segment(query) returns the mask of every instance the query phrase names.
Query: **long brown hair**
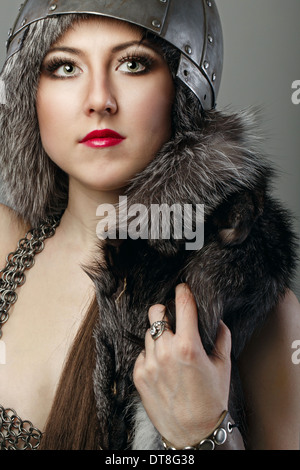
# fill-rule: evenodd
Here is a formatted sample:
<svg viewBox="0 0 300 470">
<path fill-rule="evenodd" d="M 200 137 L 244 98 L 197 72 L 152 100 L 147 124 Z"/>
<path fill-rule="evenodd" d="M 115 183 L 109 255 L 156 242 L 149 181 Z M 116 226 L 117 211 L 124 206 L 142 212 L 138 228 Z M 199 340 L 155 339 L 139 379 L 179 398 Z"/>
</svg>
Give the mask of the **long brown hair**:
<svg viewBox="0 0 300 470">
<path fill-rule="evenodd" d="M 36 112 L 35 103 L 41 63 L 51 44 L 57 40 L 74 22 L 89 18 L 89 15 L 73 15 L 69 14 L 41 20 L 31 26 L 21 51 L 7 62 L 4 72 L 4 76 L 9 93 L 8 106 L 1 107 L 3 129 L 9 130 L 2 135 L 3 143 L 0 149 L 1 175 L 6 185 L 2 181 L 3 194 L 8 195 L 7 205 L 14 207 L 33 226 L 37 226 L 47 214 L 61 213 L 67 204 L 68 185 L 66 176 L 49 158 L 42 146 Z M 39 450 L 91 450 L 100 448 L 99 427 L 94 394 L 93 379 L 96 357 L 93 332 L 98 316 L 98 306 L 95 298 L 87 310 L 85 318 L 73 343 L 61 376 Z M 160 47 L 175 79 L 180 53 L 163 40 L 141 29 L 141 41 L 146 38 Z M 12 129 L 23 129 L 22 139 L 16 139 Z M 175 108 L 173 124 L 179 122 L 179 114 Z M 24 171 L 25 167 L 34 168 L 34 171 Z M 32 191 L 33 184 L 36 189 L 35 195 Z M 16 141 L 20 143 L 20 148 L 15 145 Z M 185 111 L 190 106 L 182 106 Z M 32 175 L 35 175 L 33 183 Z"/>
<path fill-rule="evenodd" d="M 89 307 L 84 320 L 79 330 L 71 348 L 61 376 L 42 440 L 39 450 L 95 450 L 100 448 L 99 441 L 98 421 L 93 386 L 93 373 L 95 366 L 95 342 L 93 336 L 93 332 L 98 316 L 98 306 L 95 298 Z"/>
</svg>

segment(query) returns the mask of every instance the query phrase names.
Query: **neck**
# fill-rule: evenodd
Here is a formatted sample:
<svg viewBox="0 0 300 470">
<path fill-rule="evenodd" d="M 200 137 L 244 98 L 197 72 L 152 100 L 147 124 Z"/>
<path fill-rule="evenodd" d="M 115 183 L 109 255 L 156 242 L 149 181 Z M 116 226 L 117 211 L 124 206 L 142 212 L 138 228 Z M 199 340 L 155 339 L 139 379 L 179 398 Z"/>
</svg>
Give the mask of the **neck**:
<svg viewBox="0 0 300 470">
<path fill-rule="evenodd" d="M 69 196 L 68 205 L 60 223 L 60 232 L 66 239 L 70 241 L 82 251 L 93 249 L 99 241 L 96 233 L 96 229 L 99 219 L 96 215 L 97 207 L 101 204 L 114 204 L 118 201 L 119 193 L 115 191 L 108 191 L 104 192 L 88 189 L 80 184 L 80 183 L 70 178 L 69 187 Z"/>
</svg>

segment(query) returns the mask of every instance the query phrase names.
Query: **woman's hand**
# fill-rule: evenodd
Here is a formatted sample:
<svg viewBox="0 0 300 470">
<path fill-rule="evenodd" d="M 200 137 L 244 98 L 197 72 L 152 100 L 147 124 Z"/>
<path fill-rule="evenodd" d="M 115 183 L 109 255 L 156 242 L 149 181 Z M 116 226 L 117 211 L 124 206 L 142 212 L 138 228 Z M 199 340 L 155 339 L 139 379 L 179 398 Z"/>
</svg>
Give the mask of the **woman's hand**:
<svg viewBox="0 0 300 470">
<path fill-rule="evenodd" d="M 223 411 L 228 408 L 228 402 L 231 366 L 230 360 L 231 338 L 229 329 L 221 321 L 219 328 L 213 354 L 208 356 L 204 349 L 199 335 L 196 304 L 193 295 L 186 284 L 181 284 L 176 287 L 176 334 L 169 330 L 165 331 L 155 342 L 150 335 L 150 329 L 146 332 L 145 349 L 137 359 L 134 370 L 134 381 L 148 415 L 153 424 L 162 436 L 172 443 L 175 447 L 180 448 L 197 443 L 213 431 Z M 161 305 L 154 305 L 149 310 L 149 319 L 151 324 L 155 321 L 164 319 L 165 307 Z"/>
</svg>

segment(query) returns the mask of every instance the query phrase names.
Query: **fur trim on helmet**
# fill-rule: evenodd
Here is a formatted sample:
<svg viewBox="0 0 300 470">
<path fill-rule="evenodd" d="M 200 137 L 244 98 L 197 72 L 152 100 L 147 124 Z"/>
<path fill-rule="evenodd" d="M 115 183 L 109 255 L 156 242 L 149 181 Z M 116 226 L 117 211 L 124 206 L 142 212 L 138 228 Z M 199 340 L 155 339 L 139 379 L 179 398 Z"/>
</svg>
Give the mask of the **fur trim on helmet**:
<svg viewBox="0 0 300 470">
<path fill-rule="evenodd" d="M 13 209 L 33 226 L 37 225 L 50 214 L 61 214 L 68 204 L 68 177 L 48 156 L 42 146 L 36 109 L 36 98 L 41 66 L 44 58 L 51 45 L 76 22 L 90 18 L 89 14 L 69 14 L 38 21 L 30 26 L 26 35 L 23 46 L 20 51 L 8 59 L 2 71 L 1 78 L 5 82 L 6 104 L 0 106 L 1 141 L 0 146 L 0 170 L 1 174 L 0 197 L 1 201 Z M 174 76 L 179 58 L 179 52 L 159 38 L 145 31 L 145 36 L 159 44 Z"/>
<path fill-rule="evenodd" d="M 94 379 L 101 429 L 103 449 L 121 449 L 129 445 L 127 438 L 128 431 L 135 433 L 133 448 L 143 448 L 145 439 L 157 449 L 157 437 L 140 405 L 136 406 L 136 394 L 132 379 L 133 367 L 137 356 L 143 346 L 144 335 L 148 326 L 148 308 L 155 303 L 167 305 L 167 317 L 175 330 L 174 299 L 175 286 L 181 282 L 188 282 L 198 305 L 200 335 L 206 351 L 210 353 L 213 347 L 220 318 L 229 326 L 232 336 L 232 378 L 230 400 L 230 413 L 239 422 L 243 421 L 243 402 L 236 364 L 239 356 L 254 330 L 265 321 L 266 317 L 290 285 L 295 262 L 294 239 L 288 214 L 269 195 L 270 167 L 258 152 L 251 118 L 241 115 L 226 116 L 214 111 L 204 119 L 201 131 L 176 135 L 172 141 L 166 144 L 157 156 L 132 182 L 127 191 L 128 205 L 139 203 L 145 204 L 150 212 L 151 203 L 205 204 L 205 241 L 202 249 L 187 252 L 183 240 L 150 240 L 106 240 L 104 247 L 105 262 L 95 264 L 89 272 L 95 283 L 100 315 L 99 324 L 95 333 L 97 348 L 97 365 Z M 131 422 L 135 414 L 136 424 Z"/>
</svg>

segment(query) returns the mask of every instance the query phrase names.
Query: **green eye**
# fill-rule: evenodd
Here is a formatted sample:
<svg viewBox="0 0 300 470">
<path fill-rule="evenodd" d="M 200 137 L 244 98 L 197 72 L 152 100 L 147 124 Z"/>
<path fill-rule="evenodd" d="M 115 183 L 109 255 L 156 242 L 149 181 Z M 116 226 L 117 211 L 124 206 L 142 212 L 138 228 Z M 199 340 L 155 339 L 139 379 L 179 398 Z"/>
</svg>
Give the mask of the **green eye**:
<svg viewBox="0 0 300 470">
<path fill-rule="evenodd" d="M 65 63 L 59 67 L 57 67 L 55 71 L 55 75 L 62 78 L 70 77 L 74 77 L 80 74 L 80 70 L 77 66 L 72 64 L 73 63 Z"/>
<path fill-rule="evenodd" d="M 125 60 L 119 67 L 119 71 L 131 74 L 135 74 L 140 73 L 146 70 L 146 66 L 144 65 L 140 62 L 136 60 Z"/>
<path fill-rule="evenodd" d="M 62 69 L 63 74 L 68 75 L 74 75 L 76 71 L 76 69 L 73 65 L 69 64 L 67 64 L 63 66 Z"/>
<path fill-rule="evenodd" d="M 79 76 L 82 72 L 82 69 L 72 60 L 62 57 L 54 57 L 47 60 L 43 66 L 43 70 L 49 75 L 53 77 L 60 78 L 70 78 Z"/>
<path fill-rule="evenodd" d="M 127 63 L 127 68 L 129 72 L 134 72 L 132 73 L 139 72 L 144 69 L 142 65 L 136 61 L 130 61 L 128 62 Z"/>
</svg>

